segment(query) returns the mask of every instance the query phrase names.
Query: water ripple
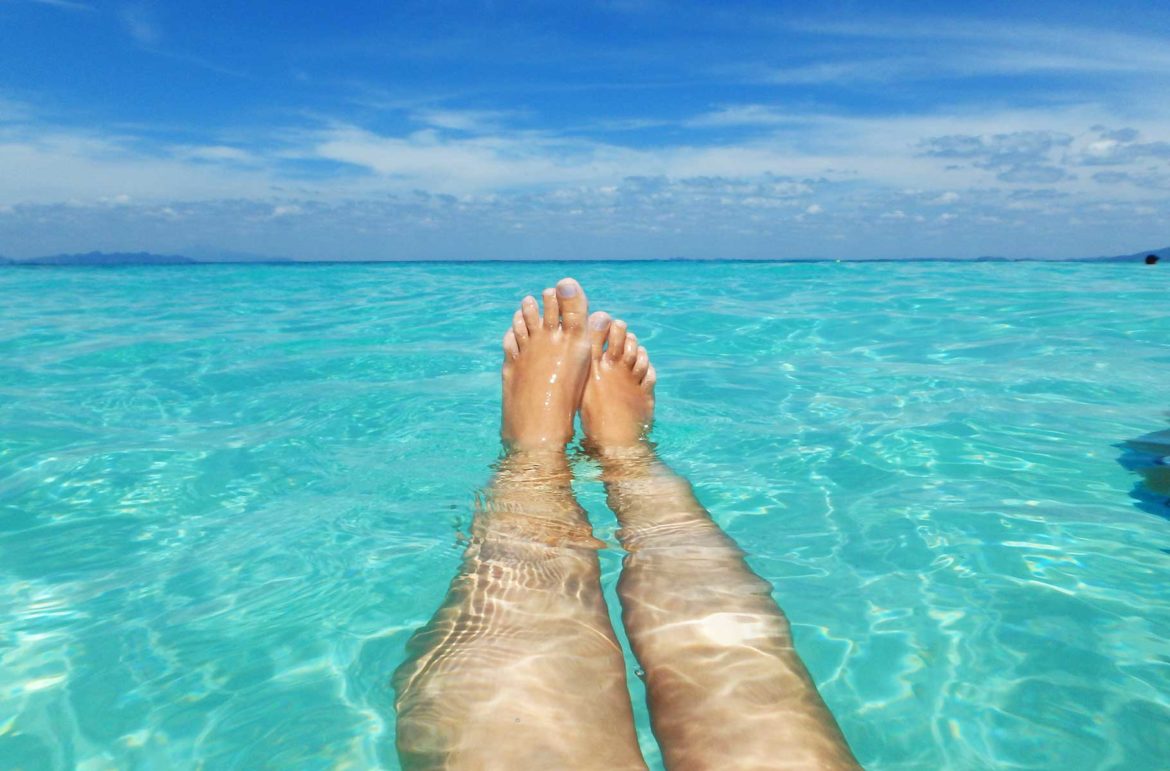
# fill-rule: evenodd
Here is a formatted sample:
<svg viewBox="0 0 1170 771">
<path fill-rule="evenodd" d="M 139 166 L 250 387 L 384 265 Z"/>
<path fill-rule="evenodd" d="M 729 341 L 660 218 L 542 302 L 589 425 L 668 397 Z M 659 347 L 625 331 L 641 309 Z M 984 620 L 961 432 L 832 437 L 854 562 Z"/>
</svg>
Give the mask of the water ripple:
<svg viewBox="0 0 1170 771">
<path fill-rule="evenodd" d="M 459 561 L 458 533 L 497 453 L 498 337 L 519 298 L 558 279 L 563 266 L 527 264 L 0 271 L 0 524 L 0 758 L 18 767 L 396 768 L 389 675 L 401 660 L 406 639 L 436 608 Z M 1163 428 L 1170 399 L 1170 317 L 1164 312 L 1167 276 L 1119 265 L 574 265 L 596 305 L 628 320 L 653 353 L 661 382 L 657 436 L 662 453 L 744 548 L 791 618 L 800 649 L 863 764 L 872 769 L 1160 767 L 1170 755 L 1170 526 L 1159 456 L 1141 436 Z M 602 538 L 613 541 L 613 524 L 589 461 L 579 460 L 577 489 Z M 613 607 L 618 552 L 602 552 L 603 584 Z M 637 717 L 651 762 L 659 763 L 640 702 Z"/>
</svg>

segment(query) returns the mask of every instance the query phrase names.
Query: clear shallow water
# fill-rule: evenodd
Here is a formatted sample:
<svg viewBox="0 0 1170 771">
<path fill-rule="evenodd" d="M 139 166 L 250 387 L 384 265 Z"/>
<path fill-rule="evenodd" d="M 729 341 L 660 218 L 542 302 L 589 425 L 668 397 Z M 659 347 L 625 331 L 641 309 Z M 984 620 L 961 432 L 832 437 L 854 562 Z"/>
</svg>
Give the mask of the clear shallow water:
<svg viewBox="0 0 1170 771">
<path fill-rule="evenodd" d="M 657 439 L 664 458 L 695 484 L 699 497 L 748 552 L 794 623 L 800 650 L 861 761 L 870 769 L 1159 768 L 1170 755 L 1170 513 L 1141 482 L 1121 443 L 1170 425 L 1170 272 L 1140 265 L 530 264 L 1 270 L 0 317 L 0 766 L 7 768 L 397 768 L 389 679 L 409 634 L 435 610 L 456 567 L 473 495 L 497 455 L 498 341 L 519 298 L 572 272 L 599 306 L 627 319 L 650 349 L 660 375 Z M 582 458 L 577 488 L 601 539 L 616 540 L 594 466 Z M 621 553 L 615 547 L 602 554 L 611 609 Z M 647 757 L 658 763 L 636 679 L 631 676 Z"/>
</svg>

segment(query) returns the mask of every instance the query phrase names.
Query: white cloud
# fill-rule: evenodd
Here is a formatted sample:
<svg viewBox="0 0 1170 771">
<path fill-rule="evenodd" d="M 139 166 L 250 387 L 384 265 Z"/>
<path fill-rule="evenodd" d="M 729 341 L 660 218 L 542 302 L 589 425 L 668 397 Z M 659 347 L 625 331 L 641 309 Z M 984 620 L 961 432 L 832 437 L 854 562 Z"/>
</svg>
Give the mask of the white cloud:
<svg viewBox="0 0 1170 771">
<path fill-rule="evenodd" d="M 884 59 L 860 59 L 851 61 L 837 61 L 795 66 L 771 67 L 760 70 L 764 81 L 779 85 L 814 85 L 860 81 L 888 80 L 892 77 L 913 71 L 908 60 Z"/>
<path fill-rule="evenodd" d="M 881 21 L 792 24 L 794 28 L 819 35 L 850 38 L 860 41 L 873 40 L 896 45 L 901 52 L 914 53 L 923 50 L 936 50 L 940 53 L 936 65 L 943 68 L 966 67 L 979 72 L 1010 70 L 1016 72 L 1057 69 L 1082 72 L 1101 71 L 1170 72 L 1170 54 L 1165 49 L 1165 40 L 1159 37 L 1057 24 L 1030 24 L 1017 21 L 993 21 L 936 17 L 907 19 L 887 18 Z"/>
<path fill-rule="evenodd" d="M 119 17 L 127 33 L 139 44 L 150 47 L 158 46 L 162 38 L 161 30 L 151 8 L 144 3 L 123 4 L 119 9 Z"/>
<path fill-rule="evenodd" d="M 503 120 L 515 114 L 503 111 L 482 110 L 431 109 L 416 110 L 411 116 L 413 120 L 430 127 L 472 133 L 483 133 L 500 129 Z"/>
<path fill-rule="evenodd" d="M 73 0 L 26 0 L 34 4 L 49 6 L 73 11 L 94 12 L 96 9 L 91 5 Z"/>
<path fill-rule="evenodd" d="M 404 136 L 385 136 L 351 126 L 330 129 L 322 134 L 319 141 L 307 151 L 309 155 L 359 166 L 393 180 L 431 189 L 480 189 L 521 185 L 537 185 L 555 180 L 566 182 L 577 181 L 575 172 L 601 161 L 592 147 L 564 142 L 527 141 L 505 136 L 452 139 L 430 128 Z"/>
<path fill-rule="evenodd" d="M 769 173 L 782 175 L 824 172 L 823 162 L 814 157 L 797 155 L 767 141 L 709 146 L 687 145 L 647 148 L 636 148 L 592 140 L 567 138 L 532 132 L 499 133 L 485 136 L 455 137 L 429 129 L 402 136 L 386 136 L 351 126 L 331 128 L 321 133 L 315 145 L 305 150 L 307 157 L 319 157 L 360 167 L 381 176 L 386 184 L 460 193 L 547 187 L 555 185 L 606 184 L 631 176 L 704 177 L 757 177 Z"/>
<path fill-rule="evenodd" d="M 11 122 L 21 122 L 29 120 L 31 113 L 27 105 L 17 101 L 7 99 L 0 95 L 0 124 Z"/>
<path fill-rule="evenodd" d="M 0 203 L 60 201 L 128 192 L 138 198 L 169 198 L 231 195 L 256 198 L 307 186 L 324 200 L 418 189 L 459 195 L 586 186 L 609 187 L 629 177 L 760 179 L 769 174 L 790 179 L 820 178 L 869 187 L 925 189 L 935 204 L 954 204 L 963 197 L 963 188 L 998 181 L 1018 185 L 1057 184 L 1067 191 L 1088 192 L 1103 181 L 1076 172 L 1080 166 L 1110 164 L 1118 172 L 1149 173 L 1148 164 L 1170 161 L 1170 133 L 1160 126 L 1126 130 L 1084 129 L 1098 124 L 1100 115 L 1080 107 L 1062 111 L 1028 111 L 889 118 L 856 118 L 809 113 L 785 117 L 801 128 L 796 134 L 784 126 L 732 141 L 634 146 L 540 132 L 499 130 L 475 135 L 435 128 L 390 136 L 347 124 L 253 137 L 249 147 L 214 142 L 153 148 L 142 138 L 54 128 L 23 119 L 0 133 L 0 161 L 8 173 L 0 181 Z M 346 165 L 351 171 L 303 177 L 296 164 L 323 160 Z M 759 117 L 768 114 L 761 105 L 746 105 L 742 113 Z"/>
<path fill-rule="evenodd" d="M 273 179 L 268 171 L 243 171 L 216 164 L 199 163 L 181 153 L 146 152 L 126 137 L 106 136 L 59 129 L 42 128 L 15 132 L 0 132 L 0 166 L 5 172 L 0 178 L 0 203 L 50 203 L 75 200 L 84 201 L 127 194 L 139 199 L 160 199 L 221 197 L 228 193 L 234 196 L 262 196 L 271 194 Z"/>
<path fill-rule="evenodd" d="M 773 126 L 795 122 L 793 117 L 772 106 L 755 104 L 724 106 L 710 112 L 702 114 L 686 121 L 685 125 L 692 127 L 762 126 Z"/>
<path fill-rule="evenodd" d="M 1099 126 L 1092 129 L 1096 136 L 1083 143 L 1073 157 L 1075 161 L 1085 165 L 1124 165 L 1128 164 L 1170 161 L 1170 141 L 1142 141 L 1143 135 L 1133 127 L 1114 130 Z"/>
<path fill-rule="evenodd" d="M 258 158 L 252 153 L 240 148 L 224 145 L 176 145 L 169 149 L 175 156 L 184 159 L 217 163 L 255 164 L 259 162 Z"/>
<path fill-rule="evenodd" d="M 817 85 L 817 99 L 834 98 L 831 87 L 881 89 L 897 84 L 900 98 L 919 99 L 941 106 L 944 99 L 956 103 L 1020 103 L 1025 99 L 1052 105 L 1090 100 L 1109 108 L 1116 117 L 1154 120 L 1167 118 L 1165 94 L 1170 85 L 1170 39 L 1156 33 L 1134 34 L 1068 25 L 978 20 L 970 18 L 864 18 L 861 13 L 850 15 L 858 21 L 822 22 L 769 21 L 790 35 L 801 34 L 794 50 L 770 52 L 737 69 L 743 79 L 782 88 L 802 89 Z M 1011 76 L 1010 86 L 989 91 L 985 79 Z M 761 26 L 761 21 L 744 19 L 743 23 Z"/>
<path fill-rule="evenodd" d="M 861 118 L 808 112 L 783 115 L 784 122 L 767 123 L 778 111 L 766 105 L 726 105 L 716 112 L 759 121 L 752 135 L 705 144 L 695 141 L 636 145 L 501 127 L 478 132 L 435 126 L 399 135 L 338 123 L 224 141 L 213 137 L 201 143 L 162 146 L 143 137 L 53 127 L 25 114 L 0 127 L 0 207 L 5 206 L 0 244 L 22 243 L 31 254 L 69 249 L 60 239 L 71 233 L 78 249 L 103 245 L 176 251 L 214 231 L 228 249 L 322 257 L 344 246 L 347 256 L 381 257 L 386 241 L 418 234 L 421 256 L 443 256 L 442 249 L 476 248 L 468 233 L 494 234 L 503 255 L 550 244 L 579 256 L 603 241 L 608 254 L 632 256 L 648 242 L 682 255 L 730 246 L 758 257 L 787 243 L 803 243 L 802 254 L 816 254 L 831 233 L 861 240 L 849 248 L 867 254 L 907 249 L 904 243 L 883 246 L 877 232 L 901 233 L 917 223 L 936 228 L 981 253 L 1010 252 L 1021 236 L 1044 239 L 1043 250 L 1085 250 L 1093 244 L 1077 227 L 1106 227 L 1132 235 L 1153 231 L 1166 216 L 1170 161 L 1161 155 L 1170 135 L 1160 123 L 1105 129 L 1103 112 L 1086 106 L 1041 110 Z M 941 246 L 925 237 L 913 248 L 937 255 Z M 977 227 L 996 222 L 1002 245 Z M 101 241 L 100 233 L 116 234 L 130 243 Z M 1088 211 L 1096 212 L 1090 225 L 1073 224 Z M 532 241 L 528 246 L 507 240 L 519 232 Z"/>
</svg>

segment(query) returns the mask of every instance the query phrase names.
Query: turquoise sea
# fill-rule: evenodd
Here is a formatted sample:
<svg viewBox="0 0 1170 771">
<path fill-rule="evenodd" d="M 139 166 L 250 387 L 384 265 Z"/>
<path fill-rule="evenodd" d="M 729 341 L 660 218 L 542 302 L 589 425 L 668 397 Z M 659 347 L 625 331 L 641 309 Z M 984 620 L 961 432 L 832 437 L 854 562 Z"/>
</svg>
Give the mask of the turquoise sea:
<svg viewBox="0 0 1170 771">
<path fill-rule="evenodd" d="M 626 319 L 650 350 L 659 375 L 657 441 L 663 458 L 694 483 L 699 497 L 744 549 L 793 622 L 798 647 L 859 758 L 869 769 L 1156 769 L 1170 761 L 1170 491 L 1144 486 L 1160 472 L 1157 444 L 1127 447 L 1125 442 L 1170 426 L 1170 269 L 1104 264 L 859 264 L 499 263 L 0 269 L 0 769 L 397 769 L 390 678 L 410 633 L 435 611 L 458 564 L 473 498 L 497 457 L 499 340 L 519 299 L 571 274 L 582 281 L 595 306 Z M 621 554 L 594 465 L 579 456 L 577 488 L 606 549 L 603 578 L 615 619 Z M 631 682 L 646 758 L 660 766 L 636 676 Z"/>
</svg>

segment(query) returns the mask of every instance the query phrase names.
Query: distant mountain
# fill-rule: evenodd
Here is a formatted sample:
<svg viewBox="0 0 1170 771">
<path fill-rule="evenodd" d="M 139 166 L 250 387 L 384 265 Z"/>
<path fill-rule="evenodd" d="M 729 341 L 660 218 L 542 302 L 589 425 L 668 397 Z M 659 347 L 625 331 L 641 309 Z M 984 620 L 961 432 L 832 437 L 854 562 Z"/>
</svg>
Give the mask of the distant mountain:
<svg viewBox="0 0 1170 771">
<path fill-rule="evenodd" d="M 962 261 L 979 262 L 1093 262 L 1120 263 L 1143 263 L 1148 255 L 1153 255 L 1158 257 L 1160 261 L 1170 261 L 1170 246 L 1159 249 L 1147 250 L 1127 255 L 1072 258 L 1058 258 L 1054 259 L 1044 258 L 989 256 L 984 256 Z"/>
<path fill-rule="evenodd" d="M 0 257 L 0 264 L 21 265 L 84 266 L 161 265 L 236 263 L 291 263 L 296 261 L 285 258 L 277 258 L 264 255 L 226 252 L 205 251 L 195 256 L 175 255 L 164 255 L 147 252 L 97 252 L 60 254 L 19 260 L 6 260 Z"/>
<path fill-rule="evenodd" d="M 1170 261 L 1170 246 L 1163 248 L 1139 252 L 1133 254 L 1120 256 L 1095 258 L 1091 261 L 1110 262 L 1143 262 L 1147 256 L 1152 255 L 1158 257 L 1160 261 Z"/>
<path fill-rule="evenodd" d="M 150 265 L 197 264 L 197 260 L 177 255 L 162 255 L 145 252 L 127 253 L 105 253 L 95 252 L 68 254 L 59 254 L 16 261 L 11 264 L 30 265 L 87 266 Z"/>
<path fill-rule="evenodd" d="M 45 266 L 100 266 L 155 265 L 230 264 L 296 264 L 302 261 L 253 253 L 218 250 L 207 247 L 192 247 L 188 253 L 195 256 L 177 255 L 164 255 L 147 252 L 98 252 L 59 254 L 18 260 L 0 256 L 0 266 L 40 265 Z M 1164 262 L 1170 263 L 1170 246 L 1163 248 L 1139 252 L 1127 255 L 1060 259 L 1045 259 L 1022 257 L 984 256 L 972 258 L 918 258 L 910 259 L 857 257 L 845 260 L 817 259 L 779 260 L 798 262 L 967 262 L 1072 262 L 1143 263 L 1148 255 L 1154 255 Z M 694 261 L 686 258 L 669 258 L 665 261 Z M 335 261 L 342 264 L 346 261 Z"/>
</svg>

